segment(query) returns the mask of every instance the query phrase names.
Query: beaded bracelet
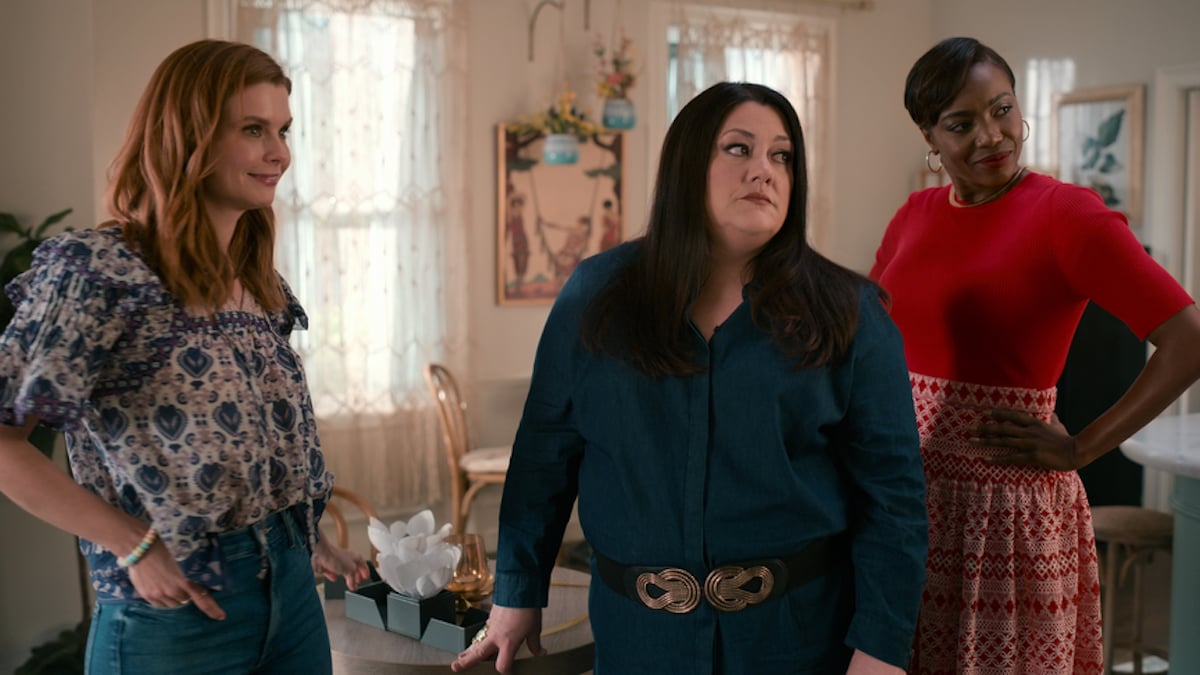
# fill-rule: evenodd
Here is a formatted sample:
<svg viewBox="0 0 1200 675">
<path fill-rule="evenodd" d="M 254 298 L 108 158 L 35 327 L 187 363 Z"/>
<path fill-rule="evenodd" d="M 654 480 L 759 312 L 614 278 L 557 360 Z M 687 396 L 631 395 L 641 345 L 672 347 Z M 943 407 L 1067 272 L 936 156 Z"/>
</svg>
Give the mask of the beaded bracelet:
<svg viewBox="0 0 1200 675">
<path fill-rule="evenodd" d="M 132 566 L 140 561 L 158 539 L 158 533 L 154 528 L 150 528 L 140 542 L 129 555 L 123 558 L 119 558 L 117 562 L 119 567 L 127 568 Z"/>
</svg>

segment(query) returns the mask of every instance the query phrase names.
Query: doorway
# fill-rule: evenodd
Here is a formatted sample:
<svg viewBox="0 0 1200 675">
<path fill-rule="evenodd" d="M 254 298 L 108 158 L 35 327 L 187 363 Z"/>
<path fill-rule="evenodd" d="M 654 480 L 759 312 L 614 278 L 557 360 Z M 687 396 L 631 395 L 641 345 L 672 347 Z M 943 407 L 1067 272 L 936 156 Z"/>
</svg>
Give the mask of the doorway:
<svg viewBox="0 0 1200 675">
<path fill-rule="evenodd" d="M 1152 105 L 1153 114 L 1148 129 L 1152 143 L 1148 167 L 1148 242 L 1156 259 L 1181 282 L 1194 298 L 1200 295 L 1200 63 L 1159 68 L 1155 74 Z M 1147 468 L 1144 477 L 1143 504 L 1150 508 L 1170 512 L 1169 500 L 1173 490 L 1173 480 L 1169 473 Z M 1195 386 L 1182 396 L 1176 406 L 1168 409 L 1167 414 L 1200 411 L 1200 386 Z"/>
<path fill-rule="evenodd" d="M 1200 296 L 1200 86 L 1187 89 L 1186 100 L 1186 139 L 1187 155 L 1184 178 L 1184 254 L 1182 280 L 1194 299 Z M 1200 412 L 1200 383 L 1184 394 L 1182 407 L 1184 412 Z"/>
</svg>

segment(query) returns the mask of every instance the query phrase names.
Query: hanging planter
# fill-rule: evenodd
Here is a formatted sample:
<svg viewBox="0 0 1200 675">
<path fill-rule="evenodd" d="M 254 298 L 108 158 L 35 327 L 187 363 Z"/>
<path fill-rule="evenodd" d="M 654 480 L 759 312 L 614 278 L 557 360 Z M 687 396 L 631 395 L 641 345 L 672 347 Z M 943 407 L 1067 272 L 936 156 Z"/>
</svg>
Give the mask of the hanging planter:
<svg viewBox="0 0 1200 675">
<path fill-rule="evenodd" d="M 543 161 L 550 165 L 568 165 L 575 164 L 579 157 L 579 140 L 575 135 L 567 133 L 551 133 L 546 136 L 543 146 Z"/>
<path fill-rule="evenodd" d="M 523 116 L 516 121 L 515 130 L 519 133 L 537 133 L 546 136 L 543 144 L 542 159 L 546 164 L 567 165 L 576 163 L 579 158 L 579 141 L 600 132 L 598 126 L 589 119 L 586 113 L 575 107 L 576 94 L 571 90 L 568 83 L 564 82 L 560 93 L 554 103 L 546 109 L 533 115 Z"/>
<path fill-rule="evenodd" d="M 607 98 L 604 103 L 602 121 L 605 127 L 612 129 L 628 130 L 634 128 L 636 121 L 636 111 L 633 103 L 625 98 Z"/>
<path fill-rule="evenodd" d="M 602 122 L 606 128 L 625 130 L 634 128 L 636 121 L 635 107 L 628 97 L 629 90 L 635 85 L 636 77 L 633 71 L 634 51 L 631 40 L 623 34 L 623 30 L 618 30 L 619 39 L 616 46 L 610 52 L 604 44 L 602 36 L 597 34 L 593 52 L 597 58 L 596 74 L 597 78 L 596 91 L 604 100 Z"/>
</svg>

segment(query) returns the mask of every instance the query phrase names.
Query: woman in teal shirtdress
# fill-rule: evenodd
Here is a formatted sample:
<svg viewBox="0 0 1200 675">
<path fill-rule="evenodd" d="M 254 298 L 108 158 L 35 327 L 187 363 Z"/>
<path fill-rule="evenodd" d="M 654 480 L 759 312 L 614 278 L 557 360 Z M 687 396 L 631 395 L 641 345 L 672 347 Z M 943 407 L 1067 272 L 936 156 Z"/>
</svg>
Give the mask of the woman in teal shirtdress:
<svg viewBox="0 0 1200 675">
<path fill-rule="evenodd" d="M 795 111 L 781 94 L 760 85 L 721 83 L 700 94 L 679 113 L 665 140 L 647 235 L 582 262 L 562 291 L 545 325 L 503 495 L 494 602 L 487 630 L 453 665 L 459 671 L 495 654 L 497 671 L 507 672 L 521 644 L 538 653 L 541 615 L 557 550 L 577 495 L 581 526 L 594 551 L 590 606 L 598 675 L 693 673 L 900 673 L 908 658 L 922 581 L 927 538 L 922 475 L 911 396 L 901 341 L 876 285 L 822 257 L 807 245 L 805 211 L 807 188 L 802 133 Z M 722 592 L 698 591 L 712 582 L 715 567 L 733 565 Z M 742 578 L 737 571 L 769 569 L 769 580 Z"/>
</svg>

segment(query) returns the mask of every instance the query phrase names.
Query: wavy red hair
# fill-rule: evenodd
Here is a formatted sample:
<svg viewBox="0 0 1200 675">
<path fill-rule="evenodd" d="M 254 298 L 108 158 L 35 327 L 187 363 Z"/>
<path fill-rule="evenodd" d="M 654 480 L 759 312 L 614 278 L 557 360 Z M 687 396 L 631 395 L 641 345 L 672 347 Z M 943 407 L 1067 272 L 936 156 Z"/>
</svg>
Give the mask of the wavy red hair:
<svg viewBox="0 0 1200 675">
<path fill-rule="evenodd" d="M 127 241 L 137 248 L 173 295 L 185 305 L 213 312 L 230 300 L 235 279 L 266 309 L 279 312 L 285 305 L 284 292 L 274 267 L 275 215 L 270 207 L 246 211 L 238 222 L 227 253 L 222 251 L 204 205 L 204 181 L 214 170 L 213 146 L 226 102 L 247 86 L 263 83 L 282 85 L 291 93 L 291 82 L 274 58 L 249 44 L 203 39 L 175 50 L 158 66 L 136 108 L 117 156 L 110 167 L 107 206 L 114 219 L 100 226 L 121 227 Z"/>
</svg>

